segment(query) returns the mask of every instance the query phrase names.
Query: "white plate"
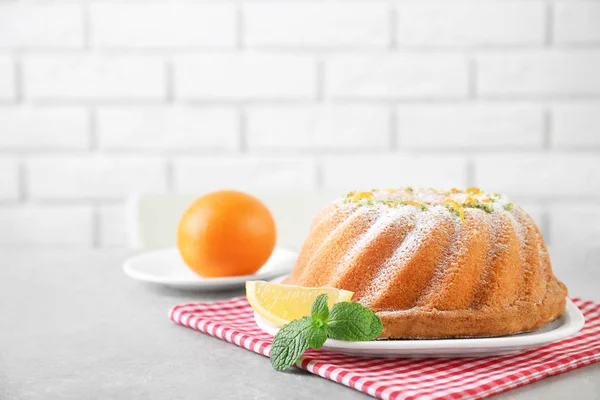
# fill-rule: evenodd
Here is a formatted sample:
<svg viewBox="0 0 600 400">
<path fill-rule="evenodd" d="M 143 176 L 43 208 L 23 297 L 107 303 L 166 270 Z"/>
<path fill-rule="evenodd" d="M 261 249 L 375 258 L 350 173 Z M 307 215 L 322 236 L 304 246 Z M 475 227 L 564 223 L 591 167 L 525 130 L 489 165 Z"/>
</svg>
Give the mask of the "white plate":
<svg viewBox="0 0 600 400">
<path fill-rule="evenodd" d="M 421 340 L 387 340 L 364 342 L 348 342 L 330 339 L 326 339 L 323 349 L 345 354 L 378 357 L 472 357 L 498 355 L 514 353 L 541 346 L 567 337 L 579 331 L 584 326 L 584 318 L 582 313 L 571 301 L 567 299 L 566 309 L 563 315 L 554 321 L 535 331 L 531 332 L 492 338 L 437 339 Z M 257 324 L 262 330 L 272 335 L 276 334 L 279 329 L 255 313 L 254 317 Z"/>
<path fill-rule="evenodd" d="M 134 279 L 150 283 L 179 289 L 192 290 L 205 290 L 228 289 L 243 287 L 246 280 L 266 280 L 290 273 L 297 257 L 297 253 L 277 246 L 271 256 L 256 274 L 232 277 L 204 278 L 199 276 L 192 272 L 185 264 L 176 248 L 172 248 L 148 252 L 133 257 L 125 261 L 123 268 L 125 273 Z"/>
</svg>

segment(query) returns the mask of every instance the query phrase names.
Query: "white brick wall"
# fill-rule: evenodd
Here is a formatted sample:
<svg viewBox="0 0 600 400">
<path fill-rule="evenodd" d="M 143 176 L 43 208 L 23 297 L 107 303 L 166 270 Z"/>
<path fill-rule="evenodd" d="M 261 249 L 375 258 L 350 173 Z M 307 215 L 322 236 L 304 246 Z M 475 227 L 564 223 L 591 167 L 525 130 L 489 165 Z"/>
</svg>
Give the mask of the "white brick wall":
<svg viewBox="0 0 600 400">
<path fill-rule="evenodd" d="M 164 0 L 108 1 L 65 1 L 0 2 L 0 246 L 23 244 L 108 247 L 126 245 L 123 200 L 133 192 L 195 192 L 220 188 L 321 189 L 345 190 L 407 184 L 423 186 L 477 186 L 510 194 L 538 221 L 550 244 L 576 243 L 584 249 L 598 247 L 599 214 L 593 208 L 600 203 L 600 2 L 596 0 L 544 0 L 312 1 L 228 0 L 168 1 Z"/>
<path fill-rule="evenodd" d="M 400 46 L 465 46 L 522 45 L 541 44 L 545 36 L 545 5 L 543 1 L 505 1 L 501 2 L 486 0 L 476 2 L 459 0 L 459 1 L 415 2 L 402 2 L 398 4 L 397 41 Z"/>
<path fill-rule="evenodd" d="M 21 48 L 25 47 L 38 48 L 71 48 L 83 47 L 84 43 L 83 29 L 84 31 L 83 12 L 81 5 L 75 4 L 24 4 L 20 2 L 2 2 L 0 6 L 0 48 Z"/>
<path fill-rule="evenodd" d="M 398 108 L 397 118 L 399 139 L 399 147 L 403 149 L 408 148 L 454 148 L 458 149 L 541 148 L 544 140 L 544 120 L 542 107 L 535 105 L 498 105 L 494 104 L 470 105 L 438 105 L 402 106 Z"/>
<path fill-rule="evenodd" d="M 477 90 L 484 96 L 557 96 L 600 95 L 600 50 L 581 50 L 549 50 L 487 53 L 477 56 Z"/>
<path fill-rule="evenodd" d="M 467 63 L 466 58 L 455 55 L 445 54 L 441 55 L 405 54 L 372 54 L 366 55 L 350 54 L 348 55 L 335 55 L 325 60 L 325 70 L 326 92 L 327 97 L 334 99 L 354 98 L 368 99 L 441 98 L 458 98 L 465 97 L 468 92 Z"/>
<path fill-rule="evenodd" d="M 600 4 L 596 1 L 579 1 L 575 2 L 565 1 L 560 1 L 556 3 L 554 15 L 554 24 L 556 28 L 555 35 L 557 43 L 573 44 L 600 43 Z"/>
<path fill-rule="evenodd" d="M 248 4 L 244 5 L 245 44 L 252 46 L 334 46 L 357 47 L 385 47 L 391 42 L 390 31 L 390 19 L 387 5 L 383 3 L 327 3 L 323 4 L 289 3 L 284 4 L 270 3 Z"/>
<path fill-rule="evenodd" d="M 596 222 L 600 221 L 600 211 L 597 204 L 583 204 L 579 207 L 575 209 L 572 205 L 566 204 L 554 205 L 551 210 L 553 216 L 550 229 L 551 239 L 564 245 L 578 246 L 595 245 L 597 246 L 600 241 L 600 225 Z M 579 229 L 572 229 L 575 224 Z M 589 223 L 593 221 L 597 223 Z"/>
<path fill-rule="evenodd" d="M 107 205 L 105 206 L 101 206 L 98 211 L 98 222 L 99 226 L 98 233 L 98 244 L 102 247 L 122 247 L 127 245 L 127 236 L 126 209 L 121 205 Z"/>
<path fill-rule="evenodd" d="M 9 106 L 10 107 L 0 107 L 0 150 L 8 149 L 23 150 L 57 149 L 88 149 L 90 141 L 89 113 L 83 108 L 71 107 L 46 107 L 42 108 Z"/>
<path fill-rule="evenodd" d="M 29 158 L 26 165 L 30 197 L 38 199 L 108 199 L 121 198 L 133 192 L 146 192 L 158 193 L 166 191 L 165 161 L 157 157 L 101 156 L 88 156 L 56 157 L 45 156 Z"/>
<path fill-rule="evenodd" d="M 173 4 L 127 4 L 113 3 L 103 4 L 92 4 L 91 15 L 92 36 L 94 45 L 101 47 L 165 48 L 174 47 L 233 47 L 236 41 L 235 28 L 235 10 L 232 4 L 195 4 L 191 3 Z"/>
<path fill-rule="evenodd" d="M 9 100 L 13 100 L 16 96 L 16 77 L 15 68 L 13 60 L 9 57 L 0 55 L 0 101 Z"/>
<path fill-rule="evenodd" d="M 316 89 L 315 65 L 313 57 L 301 55 L 249 54 L 213 54 L 209 55 L 182 56 L 175 59 L 175 88 L 176 96 L 187 99 L 222 100 L 276 99 L 282 98 L 286 99 L 309 98 L 314 97 Z"/>
<path fill-rule="evenodd" d="M 595 154 L 581 154 L 577 155 L 565 154 L 519 154 L 518 156 L 508 154 L 504 155 L 489 155 L 477 157 L 475 178 L 476 184 L 484 188 L 494 188 L 493 190 L 507 193 L 518 196 L 538 196 L 552 198 L 567 198 L 574 199 L 584 196 L 600 196 L 600 157 Z"/>
<path fill-rule="evenodd" d="M 17 159 L 1 157 L 0 160 L 0 201 L 7 200 L 16 200 L 19 196 L 19 182 L 18 178 L 19 172 L 18 162 Z"/>
<path fill-rule="evenodd" d="M 560 104 L 555 105 L 552 110 L 552 144 L 558 148 L 576 148 L 583 149 L 593 147 L 600 147 L 600 102 L 596 103 L 582 103 Z"/>
<path fill-rule="evenodd" d="M 185 106 L 171 107 L 149 106 L 151 107 L 119 107 L 101 108 L 98 112 L 96 117 L 99 146 L 104 149 L 110 149 L 199 150 L 229 149 L 234 150 L 239 147 L 239 119 L 234 109 L 220 108 L 192 107 Z"/>
<path fill-rule="evenodd" d="M 84 55 L 61 54 L 51 55 L 45 54 L 26 56 L 23 60 L 24 96 L 29 99 L 36 100 L 143 100 L 147 99 L 154 100 L 165 98 L 166 93 L 166 75 L 164 63 L 160 58 L 153 56 L 121 55 L 104 54 Z"/>
<path fill-rule="evenodd" d="M 292 158 L 252 157 L 234 158 L 222 157 L 218 158 L 210 157 L 199 157 L 195 158 L 183 158 L 176 161 L 174 167 L 174 176 L 175 190 L 181 193 L 190 193 L 221 189 L 230 189 L 234 188 L 251 191 L 255 188 L 278 190 L 292 189 L 307 190 L 316 188 L 316 174 L 314 162 L 308 158 Z"/>
<path fill-rule="evenodd" d="M 348 189 L 359 190 L 363 188 L 368 189 L 380 187 L 395 187 L 405 185 L 411 185 L 427 187 L 465 187 L 467 183 L 467 165 L 464 159 L 459 157 L 437 156 L 414 156 L 407 154 L 396 154 L 387 156 L 335 156 L 325 157 L 322 161 L 324 170 L 323 183 L 325 187 L 338 189 L 347 191 Z"/>
<path fill-rule="evenodd" d="M 247 115 L 248 126 L 247 130 L 248 140 L 248 145 L 251 150 L 274 149 L 298 150 L 315 149 L 327 149 L 331 150 L 352 148 L 361 149 L 376 149 L 385 150 L 390 144 L 390 118 L 388 109 L 384 107 L 367 105 L 337 105 L 321 107 L 317 106 L 305 107 L 256 107 L 248 110 Z"/>
</svg>

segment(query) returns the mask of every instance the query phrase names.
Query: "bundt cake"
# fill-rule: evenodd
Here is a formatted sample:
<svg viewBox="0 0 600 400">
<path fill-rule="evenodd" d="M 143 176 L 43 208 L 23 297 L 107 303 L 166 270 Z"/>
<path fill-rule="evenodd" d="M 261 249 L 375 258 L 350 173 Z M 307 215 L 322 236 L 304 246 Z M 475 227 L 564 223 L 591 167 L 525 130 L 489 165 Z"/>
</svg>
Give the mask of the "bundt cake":
<svg viewBox="0 0 600 400">
<path fill-rule="evenodd" d="M 380 338 L 492 337 L 534 330 L 561 316 L 565 308 L 567 289 L 553 274 L 548 253 L 539 228 L 525 211 L 499 193 L 485 193 L 477 188 L 442 190 L 404 188 L 351 192 L 323 208 L 315 218 L 292 272 L 284 283 L 311 287 L 326 286 L 355 291 L 353 300 L 373 310 L 382 320 L 385 329 Z"/>
</svg>

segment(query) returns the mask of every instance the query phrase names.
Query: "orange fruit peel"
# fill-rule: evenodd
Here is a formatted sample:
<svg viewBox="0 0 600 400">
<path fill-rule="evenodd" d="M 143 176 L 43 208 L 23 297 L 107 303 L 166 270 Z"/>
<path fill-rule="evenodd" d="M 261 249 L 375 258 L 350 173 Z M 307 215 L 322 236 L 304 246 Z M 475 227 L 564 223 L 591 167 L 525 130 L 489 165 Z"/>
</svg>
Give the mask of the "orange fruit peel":
<svg viewBox="0 0 600 400">
<path fill-rule="evenodd" d="M 452 207 L 458 214 L 458 215 L 462 222 L 465 222 L 465 216 L 463 207 L 456 201 L 452 199 L 445 199 L 442 204 L 448 206 L 448 205 Z"/>
<path fill-rule="evenodd" d="M 362 199 L 372 199 L 373 197 L 373 193 L 371 192 L 358 192 L 352 197 L 352 201 L 355 202 L 357 202 L 361 200 Z"/>
<path fill-rule="evenodd" d="M 203 277 L 219 277 L 249 275 L 254 273 L 263 266 L 270 256 L 275 246 L 276 238 L 275 222 L 268 208 L 257 198 L 239 191 L 225 190 L 206 194 L 195 200 L 184 213 L 180 220 L 177 231 L 177 246 L 183 260 L 192 271 Z"/>
</svg>

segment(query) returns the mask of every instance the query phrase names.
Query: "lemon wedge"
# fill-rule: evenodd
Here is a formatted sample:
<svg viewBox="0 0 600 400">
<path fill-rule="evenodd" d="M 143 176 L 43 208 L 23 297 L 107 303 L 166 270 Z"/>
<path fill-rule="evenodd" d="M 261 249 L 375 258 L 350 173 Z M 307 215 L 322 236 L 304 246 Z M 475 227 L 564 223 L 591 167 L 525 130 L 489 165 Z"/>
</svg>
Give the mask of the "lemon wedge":
<svg viewBox="0 0 600 400">
<path fill-rule="evenodd" d="M 310 311 L 313 301 L 321 294 L 328 294 L 328 307 L 336 303 L 350 300 L 355 292 L 328 287 L 306 287 L 267 282 L 265 281 L 246 281 L 246 293 L 248 301 L 254 311 L 268 321 L 277 326 L 282 326 L 293 320 L 310 315 Z"/>
</svg>

